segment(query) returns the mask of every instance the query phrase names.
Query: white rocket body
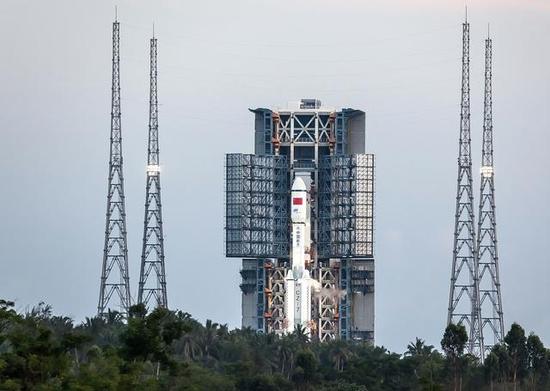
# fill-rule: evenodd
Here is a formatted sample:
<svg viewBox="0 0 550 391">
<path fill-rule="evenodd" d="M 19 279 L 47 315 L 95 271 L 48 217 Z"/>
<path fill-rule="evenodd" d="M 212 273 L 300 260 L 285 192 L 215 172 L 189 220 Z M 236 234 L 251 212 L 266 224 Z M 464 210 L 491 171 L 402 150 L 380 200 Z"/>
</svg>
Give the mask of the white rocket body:
<svg viewBox="0 0 550 391">
<path fill-rule="evenodd" d="M 291 267 L 286 276 L 285 281 L 285 302 L 286 332 L 293 332 L 296 326 L 304 327 L 308 335 L 310 331 L 311 311 L 311 298 L 316 281 L 311 278 L 309 272 L 305 266 L 307 258 L 309 261 L 310 233 L 310 227 L 307 194 L 307 188 L 302 178 L 298 177 L 293 182 L 291 193 L 291 211 L 292 233 Z"/>
</svg>

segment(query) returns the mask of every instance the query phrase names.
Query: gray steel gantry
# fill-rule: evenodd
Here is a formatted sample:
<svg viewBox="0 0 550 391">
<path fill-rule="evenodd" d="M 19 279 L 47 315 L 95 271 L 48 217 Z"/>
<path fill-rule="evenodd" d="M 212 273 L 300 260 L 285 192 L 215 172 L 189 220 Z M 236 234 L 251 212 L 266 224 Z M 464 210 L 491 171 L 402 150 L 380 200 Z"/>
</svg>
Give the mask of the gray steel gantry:
<svg viewBox="0 0 550 391">
<path fill-rule="evenodd" d="M 148 308 L 153 301 L 155 307 L 167 307 L 167 299 L 165 265 L 161 194 L 158 128 L 157 64 L 157 39 L 153 37 L 150 41 L 150 94 L 149 117 L 148 146 L 144 226 L 139 285 L 138 292 L 138 303 L 142 303 Z"/>
<path fill-rule="evenodd" d="M 123 169 L 120 96 L 120 23 L 116 20 L 113 24 L 112 41 L 112 97 L 109 170 L 105 238 L 98 308 L 98 316 L 105 316 L 110 309 L 120 312 L 123 316 L 127 315 L 131 302 L 129 283 L 126 220 Z M 118 298 L 118 303 L 113 307 L 111 300 L 116 300 L 112 297 Z"/>
<path fill-rule="evenodd" d="M 285 277 L 290 265 L 290 186 L 296 176 L 302 177 L 309 188 L 311 225 L 308 269 L 323 289 L 312 298 L 311 339 L 326 341 L 338 338 L 374 343 L 374 299 L 375 289 L 374 240 L 374 155 L 365 153 L 365 112 L 358 110 L 323 106 L 318 99 L 302 99 L 274 109 L 259 108 L 251 110 L 255 115 L 255 154 L 226 154 L 225 197 L 226 217 L 225 232 L 226 257 L 242 258 L 242 325 L 262 332 L 285 333 L 287 319 L 285 312 Z"/>
</svg>

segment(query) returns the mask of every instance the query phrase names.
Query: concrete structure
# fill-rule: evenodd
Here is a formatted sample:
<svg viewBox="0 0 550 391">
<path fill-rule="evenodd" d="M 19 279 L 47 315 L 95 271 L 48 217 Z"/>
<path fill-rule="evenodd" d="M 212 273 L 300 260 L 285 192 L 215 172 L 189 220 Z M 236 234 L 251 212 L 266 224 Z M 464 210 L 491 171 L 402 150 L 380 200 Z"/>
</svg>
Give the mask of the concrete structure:
<svg viewBox="0 0 550 391">
<path fill-rule="evenodd" d="M 305 186 L 307 195 L 308 226 L 305 230 L 309 247 L 304 259 L 305 266 L 312 278 L 318 282 L 318 293 L 313 292 L 311 299 L 311 320 L 306 330 L 311 338 L 323 341 L 336 338 L 374 341 L 374 155 L 365 153 L 365 113 L 359 110 L 325 107 L 316 99 L 303 99 L 284 108 L 271 109 L 259 108 L 251 111 L 255 116 L 255 154 L 227 154 L 226 159 L 226 256 L 242 258 L 242 326 L 265 332 L 285 333 L 289 328 L 289 318 L 285 302 L 285 279 L 291 266 L 292 243 L 290 186 L 299 177 Z"/>
</svg>

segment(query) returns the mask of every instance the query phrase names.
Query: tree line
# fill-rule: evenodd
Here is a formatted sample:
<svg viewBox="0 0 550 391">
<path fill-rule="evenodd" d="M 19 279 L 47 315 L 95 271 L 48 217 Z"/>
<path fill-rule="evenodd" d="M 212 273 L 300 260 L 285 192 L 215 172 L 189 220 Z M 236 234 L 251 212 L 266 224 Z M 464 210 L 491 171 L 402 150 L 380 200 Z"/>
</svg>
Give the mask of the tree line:
<svg viewBox="0 0 550 391">
<path fill-rule="evenodd" d="M 42 303 L 25 313 L 15 311 L 13 302 L 0 299 L 0 390 L 305 390 L 357 391 L 408 390 L 550 390 L 550 352 L 534 333 L 527 335 L 521 326 L 514 323 L 501 344 L 495 346 L 482 364 L 466 352 L 467 334 L 463 325 L 449 325 L 443 333 L 440 352 L 419 337 L 410 343 L 403 354 L 393 353 L 384 348 L 358 342 L 339 340 L 322 343 L 308 340 L 303 330 L 297 329 L 291 334 L 280 336 L 255 332 L 249 329 L 229 330 L 227 326 L 207 320 L 203 325 L 186 312 L 158 308 L 148 313 L 143 305 L 133 306 L 126 321 L 116 312 L 110 312 L 104 317 L 87 318 L 76 326 L 71 318 L 53 314 L 51 307 Z"/>
</svg>

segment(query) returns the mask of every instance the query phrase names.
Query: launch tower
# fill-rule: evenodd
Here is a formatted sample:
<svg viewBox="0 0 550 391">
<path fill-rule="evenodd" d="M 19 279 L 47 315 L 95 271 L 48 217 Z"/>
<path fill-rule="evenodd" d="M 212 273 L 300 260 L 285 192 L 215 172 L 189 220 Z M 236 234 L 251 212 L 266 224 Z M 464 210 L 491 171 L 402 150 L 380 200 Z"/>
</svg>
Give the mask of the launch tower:
<svg viewBox="0 0 550 391">
<path fill-rule="evenodd" d="M 241 258 L 242 326 L 265 332 L 289 333 L 294 318 L 288 314 L 289 287 L 294 287 L 288 276 L 298 277 L 291 270 L 297 234 L 305 234 L 304 254 L 300 255 L 299 265 L 304 265 L 306 273 L 299 271 L 299 275 L 317 281 L 312 286 L 307 327 L 302 328 L 313 339 L 324 341 L 336 338 L 374 342 L 374 155 L 365 153 L 365 112 L 352 109 L 337 109 L 324 106 L 317 99 L 303 99 L 284 108 L 273 109 L 259 108 L 250 111 L 255 114 L 255 143 L 254 154 L 235 153 L 226 155 L 226 247 L 226 256 Z M 291 188 L 294 183 L 301 192 L 303 183 L 306 217 L 304 227 L 296 230 L 294 226 L 302 221 L 291 218 Z"/>
</svg>

